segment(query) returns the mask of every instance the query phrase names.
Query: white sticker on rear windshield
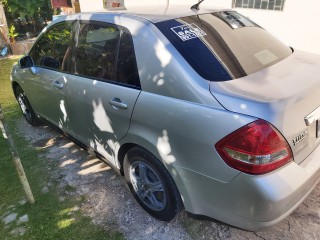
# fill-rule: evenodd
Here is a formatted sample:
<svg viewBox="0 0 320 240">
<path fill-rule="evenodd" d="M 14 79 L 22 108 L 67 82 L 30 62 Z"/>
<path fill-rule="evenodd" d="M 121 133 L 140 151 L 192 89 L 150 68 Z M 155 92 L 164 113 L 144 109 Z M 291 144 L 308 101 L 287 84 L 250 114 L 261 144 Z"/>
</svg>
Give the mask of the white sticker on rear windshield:
<svg viewBox="0 0 320 240">
<path fill-rule="evenodd" d="M 179 36 L 181 40 L 186 41 L 192 39 L 201 37 L 207 35 L 203 30 L 199 28 L 196 24 L 192 23 L 193 24 L 188 24 L 175 27 L 171 28 L 171 29 L 175 34 Z"/>
</svg>

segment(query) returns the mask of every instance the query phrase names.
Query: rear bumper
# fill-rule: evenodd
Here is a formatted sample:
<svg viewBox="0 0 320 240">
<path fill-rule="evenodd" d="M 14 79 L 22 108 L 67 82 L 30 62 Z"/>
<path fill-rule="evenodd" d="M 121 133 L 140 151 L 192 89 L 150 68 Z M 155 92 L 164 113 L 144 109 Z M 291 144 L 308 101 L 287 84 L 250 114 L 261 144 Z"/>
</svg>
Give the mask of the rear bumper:
<svg viewBox="0 0 320 240">
<path fill-rule="evenodd" d="M 320 178 L 320 146 L 299 165 L 293 162 L 288 164 L 280 169 L 268 174 L 260 176 L 253 176 L 241 173 L 231 181 L 227 183 L 223 183 L 197 173 L 184 169 L 179 169 L 178 173 L 184 181 L 188 196 L 184 196 L 186 210 L 194 214 L 198 214 L 208 216 L 238 227 L 254 231 L 276 224 L 287 216 L 298 207 L 300 203 L 304 200 L 317 184 Z"/>
</svg>

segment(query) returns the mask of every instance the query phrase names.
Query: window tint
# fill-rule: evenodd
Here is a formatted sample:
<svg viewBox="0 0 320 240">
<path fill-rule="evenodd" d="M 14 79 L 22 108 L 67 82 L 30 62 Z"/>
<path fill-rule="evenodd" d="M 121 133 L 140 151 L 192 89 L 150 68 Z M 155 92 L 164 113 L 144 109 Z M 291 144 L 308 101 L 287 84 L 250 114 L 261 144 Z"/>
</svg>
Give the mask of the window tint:
<svg viewBox="0 0 320 240">
<path fill-rule="evenodd" d="M 35 65 L 57 70 L 66 71 L 70 64 L 69 57 L 71 53 L 70 45 L 72 37 L 72 26 L 73 26 L 72 22 L 65 22 L 55 26 L 45 33 L 35 45 L 31 50 L 30 55 L 34 61 Z"/>
<path fill-rule="evenodd" d="M 116 74 L 116 60 L 118 51 L 120 36 L 120 31 L 113 26 L 105 24 L 80 24 L 79 35 L 76 49 L 76 53 L 75 74 L 96 78 L 108 80 L 115 80 Z"/>
<path fill-rule="evenodd" d="M 91 23 L 80 23 L 79 34 L 76 49 L 75 74 L 108 81 L 112 81 L 133 86 L 140 87 L 139 77 L 137 67 L 133 43 L 131 35 L 129 31 L 122 27 L 118 27 L 112 24 L 95 22 Z"/>
<path fill-rule="evenodd" d="M 233 11 L 223 11 L 214 13 L 185 17 L 156 23 L 156 25 L 192 67 L 197 71 L 200 76 L 211 81 L 223 81 L 240 78 L 266 68 L 288 57 L 292 52 L 290 48 L 278 40 L 266 31 L 258 26 L 248 19 Z"/>
<path fill-rule="evenodd" d="M 121 38 L 118 57 L 117 70 L 116 80 L 121 83 L 132 85 L 140 87 L 139 77 L 137 67 L 133 43 L 131 36 L 131 34 L 125 30 L 121 33 Z"/>
</svg>

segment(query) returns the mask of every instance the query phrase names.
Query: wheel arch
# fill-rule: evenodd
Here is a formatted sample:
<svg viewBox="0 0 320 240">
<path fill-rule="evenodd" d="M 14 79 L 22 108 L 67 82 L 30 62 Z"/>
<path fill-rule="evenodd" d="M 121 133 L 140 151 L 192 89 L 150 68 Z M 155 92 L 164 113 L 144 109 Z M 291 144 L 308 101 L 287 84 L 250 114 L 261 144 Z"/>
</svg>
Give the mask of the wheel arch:
<svg viewBox="0 0 320 240">
<path fill-rule="evenodd" d="M 123 175 L 123 165 L 126 153 L 131 149 L 135 147 L 139 147 L 151 153 L 152 154 L 161 161 L 164 166 L 168 169 L 168 167 L 161 158 L 161 157 L 157 149 L 152 142 L 140 136 L 134 136 L 129 133 L 126 137 L 119 142 L 117 153 L 117 158 L 121 174 Z"/>
<path fill-rule="evenodd" d="M 182 178 L 179 173 L 181 171 L 177 167 L 172 164 L 168 164 L 162 159 L 160 154 L 155 144 L 147 139 L 137 135 L 133 136 L 129 134 L 124 138 L 128 141 L 121 141 L 120 144 L 117 157 L 118 162 L 121 175 L 124 175 L 124 171 L 123 166 L 125 158 L 126 153 L 131 149 L 135 147 L 139 147 L 149 152 L 153 155 L 160 160 L 160 161 L 168 171 L 174 181 L 180 195 L 182 202 L 182 208 L 188 210 L 193 208 L 189 196 L 188 198 L 189 192 L 187 186 L 184 185 Z"/>
<path fill-rule="evenodd" d="M 13 92 L 16 98 L 16 91 L 17 87 L 21 87 L 22 88 L 20 84 L 15 81 L 14 82 L 13 80 L 12 85 Z"/>
<path fill-rule="evenodd" d="M 138 146 L 138 147 L 142 147 L 138 145 L 133 143 L 126 143 L 121 145 L 118 151 L 118 153 L 117 157 L 119 165 L 120 173 L 123 177 L 124 173 L 124 171 L 123 167 L 125 156 L 130 149 L 131 149 Z"/>
</svg>

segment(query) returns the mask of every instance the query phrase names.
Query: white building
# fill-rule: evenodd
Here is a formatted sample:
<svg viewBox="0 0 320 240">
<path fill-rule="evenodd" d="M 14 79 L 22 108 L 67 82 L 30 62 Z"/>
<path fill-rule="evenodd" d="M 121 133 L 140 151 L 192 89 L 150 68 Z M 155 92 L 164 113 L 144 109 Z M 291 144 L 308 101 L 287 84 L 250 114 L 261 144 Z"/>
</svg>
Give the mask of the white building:
<svg viewBox="0 0 320 240">
<path fill-rule="evenodd" d="M 244 15 L 248 17 L 272 33 L 287 44 L 295 48 L 320 54 L 320 17 L 319 13 L 320 5 L 320 0 L 242 0 L 206 0 L 199 6 L 208 7 L 213 7 L 225 9 L 229 9 L 233 8 Z M 170 6 L 176 4 L 187 4 L 191 7 L 193 4 L 198 2 L 198 0 L 124 0 L 125 5 L 128 10 L 133 7 L 151 5 L 160 5 L 165 9 L 169 1 Z M 80 0 L 81 12 L 91 11 L 95 11 L 103 8 L 103 0 Z M 109 0 L 112 2 L 119 2 L 119 0 Z"/>
</svg>

